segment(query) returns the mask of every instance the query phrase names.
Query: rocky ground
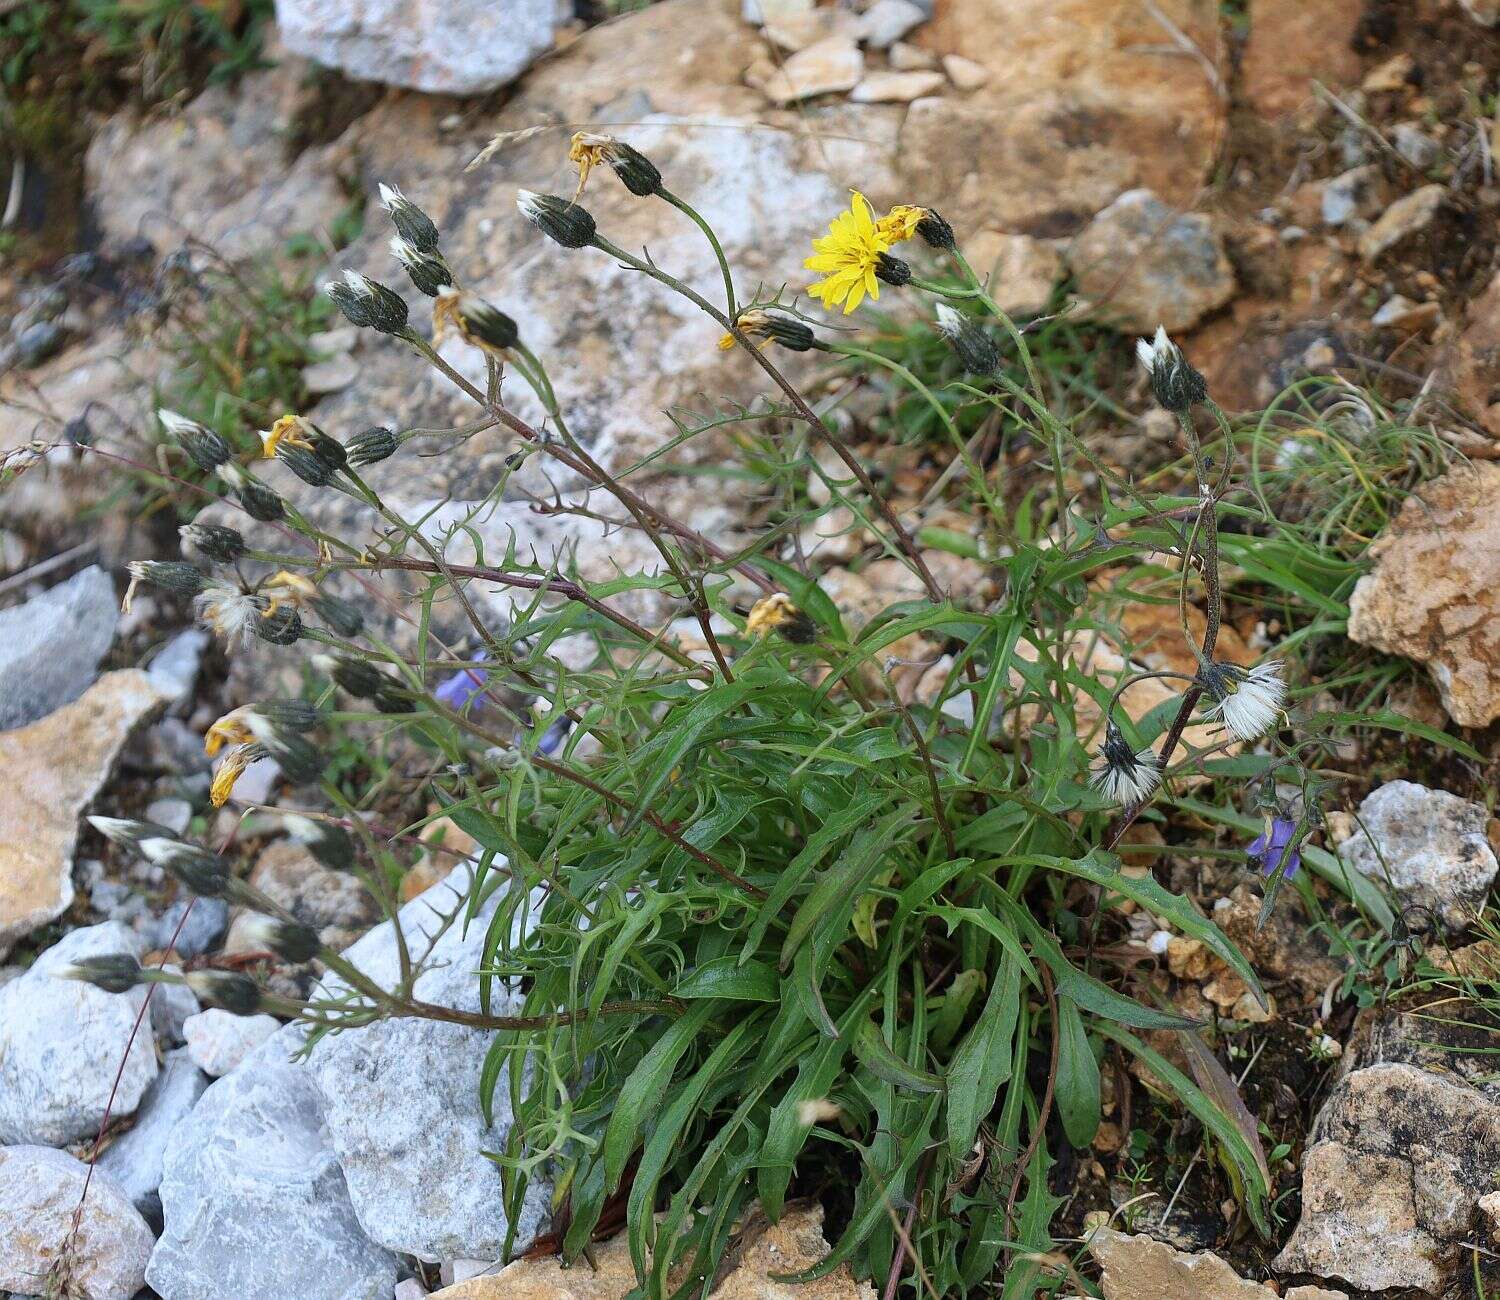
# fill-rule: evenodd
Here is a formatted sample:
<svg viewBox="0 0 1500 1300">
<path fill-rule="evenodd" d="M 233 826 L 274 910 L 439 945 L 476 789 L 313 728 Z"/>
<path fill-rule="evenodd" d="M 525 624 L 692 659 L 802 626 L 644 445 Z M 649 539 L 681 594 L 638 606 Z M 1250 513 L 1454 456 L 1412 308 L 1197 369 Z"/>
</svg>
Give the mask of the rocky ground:
<svg viewBox="0 0 1500 1300">
<path fill-rule="evenodd" d="M 392 936 L 361 891 L 259 820 L 210 809 L 202 732 L 250 689 L 169 598 L 144 595 L 120 613 L 121 562 L 174 546 L 172 522 L 120 496 L 117 456 L 151 464 L 155 398 L 181 378 L 173 273 L 208 260 L 292 261 L 395 279 L 372 197 L 378 182 L 398 185 L 435 217 L 467 282 L 513 315 L 554 372 L 596 458 L 618 471 L 660 445 L 666 409 L 759 392 L 748 365 L 717 352 L 713 331 L 613 265 L 540 248 L 511 214 L 517 188 L 570 193 L 567 135 L 592 123 L 626 134 L 713 223 L 742 278 L 781 282 L 849 190 L 938 208 L 1017 315 L 1057 311 L 1130 334 L 1168 325 L 1228 408 L 1258 408 L 1299 378 L 1336 371 L 1412 402 L 1407 415 L 1462 460 L 1417 492 L 1374 542 L 1347 623 L 1353 642 L 1424 666 L 1402 711 L 1465 736 L 1481 760 L 1439 761 L 1395 744 L 1349 756 L 1370 777 L 1326 842 L 1348 869 L 1390 884 L 1459 981 L 1495 987 L 1500 955 L 1470 928 L 1497 881 L 1495 791 L 1500 774 L 1500 208 L 1500 17 L 1486 0 L 1254 0 L 1221 7 L 1206 0 L 869 0 L 669 0 L 604 20 L 592 9 L 560 18 L 556 0 L 388 6 L 352 0 L 281 0 L 274 65 L 144 115 L 131 109 L 89 122 L 76 212 L 67 186 L 25 191 L 17 250 L 0 268 L 0 803 L 0 1147 L 0 1290 L 32 1296 L 63 1254 L 79 1295 L 209 1297 L 621 1296 L 634 1276 L 619 1242 L 600 1245 L 598 1275 L 558 1274 L 543 1188 L 506 1216 L 493 1163 L 510 1116 L 480 1114 L 475 1087 L 487 1040 L 461 1026 L 386 1022 L 323 1040 L 295 1063 L 296 1027 L 201 1008 L 182 988 L 116 995 L 50 978 L 49 969 L 92 951 L 163 955 L 180 968 L 249 965 L 304 992 L 320 972 L 269 965 L 226 904 L 177 898 L 161 870 L 130 865 L 81 819 L 99 808 L 238 844 L 258 885 L 371 972 L 394 961 Z M 1106 1072 L 1106 1120 L 1093 1149 L 1056 1174 L 1072 1249 L 1108 1299 L 1475 1294 L 1475 1277 L 1500 1259 L 1500 1086 L 1483 1064 L 1494 1027 L 1426 1009 L 1430 995 L 1376 996 L 1291 903 L 1257 931 L 1258 898 L 1220 861 L 1174 857 L 1162 882 L 1195 898 L 1251 956 L 1275 993 L 1268 1013 L 1210 953 L 1134 914 L 1128 941 L 1174 1002 L 1239 1024 L 1237 1074 L 1252 1110 L 1279 1116 L 1287 1174 L 1301 1173 L 1276 1243 L 1232 1241 L 1189 1163 L 1181 1203 L 1135 1206 L 1149 1081 L 1123 1066 Z M 429 369 L 351 330 L 323 329 L 296 367 L 302 405 L 328 429 L 449 424 L 465 412 Z M 514 448 L 491 431 L 452 454 L 377 465 L 371 481 L 411 516 L 485 498 Z M 486 546 L 575 544 L 585 574 L 650 565 L 642 542 L 529 508 L 519 494 L 475 522 Z M 710 290 L 718 270 L 674 213 L 599 185 L 588 204 L 610 236 Z M 812 1202 L 774 1226 L 752 1223 L 715 1296 L 782 1295 L 768 1278 L 820 1255 L 823 1208 Z M 905 570 L 862 553 L 858 534 L 804 538 L 845 616 L 890 600 Z M 756 502 L 659 475 L 651 488 L 697 529 L 732 546 L 761 521 Z M 1126 368 L 1113 416 L 1093 438 L 1126 471 L 1152 464 L 1153 418 Z M 472 845 L 451 825 L 438 847 L 412 846 L 403 896 L 419 928 Z M 901 502 L 915 506 L 941 469 L 913 446 L 865 448 Z M 449 961 L 424 992 L 458 1007 L 471 999 L 474 931 L 440 937 Z M 985 565 L 933 551 L 943 586 L 975 603 L 991 595 Z M 275 804 L 284 784 L 269 762 L 240 781 L 244 802 Z M 39 235 L 58 222 L 82 232 L 64 257 Z M 442 354 L 473 379 L 476 354 L 453 343 Z M 836 1273 L 819 1295 L 874 1294 Z M 967 520 L 928 511 L 926 523 L 973 532 Z M 524 1261 L 497 1268 L 509 1231 Z"/>
</svg>

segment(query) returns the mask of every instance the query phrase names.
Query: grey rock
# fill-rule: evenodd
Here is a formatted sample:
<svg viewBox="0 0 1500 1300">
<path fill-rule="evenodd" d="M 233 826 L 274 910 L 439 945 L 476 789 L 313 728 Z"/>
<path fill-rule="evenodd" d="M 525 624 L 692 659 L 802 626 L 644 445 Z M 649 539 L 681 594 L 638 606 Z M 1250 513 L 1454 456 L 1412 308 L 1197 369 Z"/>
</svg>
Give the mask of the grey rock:
<svg viewBox="0 0 1500 1300">
<path fill-rule="evenodd" d="M 192 819 L 193 807 L 187 800 L 173 797 L 167 797 L 152 801 L 146 808 L 145 816 L 147 820 L 166 827 L 179 836 L 185 833 Z"/>
<path fill-rule="evenodd" d="M 228 1295 L 244 1300 L 369 1300 L 390 1295 L 396 1280 L 396 1259 L 369 1241 L 353 1214 L 343 1177 L 329 1147 L 318 1096 L 302 1068 L 288 1062 L 301 1041 L 290 1027 L 263 1044 L 238 1070 L 211 1085 L 168 1139 L 160 1190 L 165 1228 L 146 1269 L 146 1281 L 166 1300 L 215 1300 Z"/>
<path fill-rule="evenodd" d="M 1080 293 L 1094 304 L 1096 312 L 1122 328 L 1148 335 L 1161 325 L 1171 332 L 1187 329 L 1230 300 L 1236 289 L 1235 276 L 1220 238 L 1205 215 L 1177 213 L 1148 190 L 1128 190 L 1096 216 L 1068 250 L 1068 260 L 1076 276 Z"/>
<path fill-rule="evenodd" d="M 205 754 L 201 735 L 190 727 L 181 718 L 168 716 L 149 730 L 143 737 L 144 760 L 153 770 L 181 778 L 205 776 L 211 772 L 212 760 Z"/>
<path fill-rule="evenodd" d="M 0 611 L 0 731 L 26 725 L 77 699 L 96 680 L 98 665 L 113 641 L 118 611 L 113 583 L 101 567 L 91 566 L 19 606 Z"/>
<path fill-rule="evenodd" d="M 222 1077 L 234 1071 L 252 1052 L 276 1033 L 281 1026 L 274 1018 L 265 1014 L 248 1016 L 236 1015 L 220 1008 L 210 1008 L 188 1019 L 182 1027 L 188 1053 L 195 1065 L 214 1078 Z"/>
<path fill-rule="evenodd" d="M 360 370 L 359 364 L 346 354 L 308 365 L 302 372 L 302 380 L 308 392 L 314 396 L 339 392 L 353 384 L 359 376 Z"/>
<path fill-rule="evenodd" d="M 225 934 L 229 920 L 229 907 L 223 899 L 205 898 L 188 899 L 183 898 L 174 903 L 159 917 L 153 918 L 141 931 L 147 948 L 151 950 L 173 948 L 180 957 L 193 958 L 212 950 Z"/>
<path fill-rule="evenodd" d="M 121 1074 L 111 1113 L 119 1117 L 132 1114 L 159 1070 L 149 1027 L 130 1038 L 145 996 L 144 987 L 113 995 L 85 983 L 57 978 L 52 972 L 81 957 L 122 952 L 140 956 L 140 939 L 115 921 L 74 931 L 41 955 L 25 975 L 0 988 L 0 1143 L 60 1145 L 94 1135 L 106 1111 L 117 1070 Z M 120 1062 L 128 1041 L 131 1046 L 122 1070 Z"/>
<path fill-rule="evenodd" d="M 22 330 L 15 338 L 16 363 L 25 369 L 38 366 L 61 351 L 67 340 L 67 330 L 58 321 L 38 321 Z"/>
<path fill-rule="evenodd" d="M 77 1235 L 73 1235 L 73 1219 L 89 1172 L 85 1164 L 67 1153 L 40 1146 L 20 1145 L 0 1149 L 0 1242 L 0 1287 L 24 1295 L 53 1294 L 48 1288 L 49 1275 L 60 1281 L 65 1275 L 73 1288 L 65 1293 L 89 1300 L 129 1300 L 140 1289 L 153 1241 L 151 1230 L 125 1193 L 109 1176 L 96 1173 L 90 1182 Z"/>
<path fill-rule="evenodd" d="M 886 49 L 929 18 L 928 12 L 911 0 L 876 0 L 862 16 L 860 22 L 860 38 L 869 48 Z"/>
<path fill-rule="evenodd" d="M 1392 203 L 1381 216 L 1359 239 L 1358 250 L 1364 261 L 1371 262 L 1407 239 L 1426 230 L 1447 202 L 1448 194 L 1446 186 L 1434 183 L 1422 187 Z"/>
<path fill-rule="evenodd" d="M 277 19 L 283 41 L 291 51 L 355 77 L 439 94 L 482 94 L 511 83 L 553 45 L 558 10 L 557 0 L 508 0 L 501 5 L 488 0 L 451 0 L 434 7 L 417 0 L 276 0 Z"/>
<path fill-rule="evenodd" d="M 176 1046 L 184 1043 L 184 1026 L 186 1021 L 199 1013 L 201 1007 L 193 991 L 184 984 L 155 983 L 150 986 L 150 998 L 148 1007 L 153 1029 L 159 1042 L 164 1046 Z M 181 974 L 181 967 L 168 962 L 162 969 L 175 974 Z"/>
<path fill-rule="evenodd" d="M 1441 156 L 1441 146 L 1416 122 L 1403 122 L 1395 125 L 1390 132 L 1391 142 L 1399 155 L 1419 171 L 1425 171 L 1435 165 Z"/>
<path fill-rule="evenodd" d="M 1360 820 L 1364 827 L 1337 846 L 1342 861 L 1373 880 L 1389 882 L 1405 903 L 1426 908 L 1451 932 L 1462 930 L 1477 914 L 1500 868 L 1486 834 L 1489 815 L 1485 807 L 1441 790 L 1433 790 L 1408 781 L 1391 781 L 1374 790 L 1360 805 Z"/>
<path fill-rule="evenodd" d="M 132 1128 L 108 1146 L 95 1163 L 95 1169 L 111 1177 L 148 1221 L 160 1225 L 162 1208 L 158 1194 L 168 1139 L 178 1124 L 187 1117 L 211 1081 L 192 1061 L 185 1050 L 179 1049 L 166 1055 L 160 1073 L 143 1098 Z"/>
<path fill-rule="evenodd" d="M 1334 228 L 1343 227 L 1355 218 L 1369 213 L 1380 178 L 1379 168 L 1372 163 L 1351 168 L 1323 184 L 1320 198 L 1321 214 L 1324 224 Z"/>
<path fill-rule="evenodd" d="M 501 1205 L 499 1169 L 483 1153 L 504 1149 L 511 1122 L 508 1084 L 503 1077 L 494 1091 L 494 1125 L 486 1124 L 479 1102 L 479 1078 L 492 1035 L 460 1025 L 401 1017 L 321 1038 L 307 1055 L 308 1072 L 323 1099 L 328 1130 L 360 1221 L 373 1241 L 430 1262 L 463 1258 L 498 1259 L 505 1249 L 509 1223 Z M 497 892 L 464 931 L 461 921 L 443 930 L 438 917 L 462 910 L 467 873 L 456 872 L 402 908 L 399 918 L 415 954 L 427 967 L 415 983 L 418 998 L 471 1011 L 479 1008 L 478 968 L 488 919 L 501 898 Z M 400 973 L 391 924 L 387 921 L 346 950 L 344 955 L 377 982 L 389 987 Z M 551 1191 L 549 1178 L 532 1176 L 510 1249 L 521 1252 L 544 1228 Z M 523 997 L 496 984 L 490 1005 L 494 1014 L 519 1013 Z"/>
<path fill-rule="evenodd" d="M 138 932 L 155 921 L 150 906 L 145 897 L 126 883 L 102 878 L 89 889 L 90 906 L 105 920 L 117 922 Z"/>
<path fill-rule="evenodd" d="M 179 632 L 164 644 L 153 657 L 148 668 L 149 675 L 164 692 L 172 696 L 174 705 L 183 704 L 191 698 L 197 682 L 203 654 L 210 641 L 209 633 L 200 628 L 188 628 Z"/>
</svg>

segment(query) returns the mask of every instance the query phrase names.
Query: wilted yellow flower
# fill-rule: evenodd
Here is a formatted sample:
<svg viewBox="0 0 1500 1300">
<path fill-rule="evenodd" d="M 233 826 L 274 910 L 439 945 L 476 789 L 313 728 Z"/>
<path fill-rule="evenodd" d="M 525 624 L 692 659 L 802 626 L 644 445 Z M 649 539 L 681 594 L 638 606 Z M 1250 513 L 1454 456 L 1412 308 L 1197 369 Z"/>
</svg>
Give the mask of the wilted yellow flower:
<svg viewBox="0 0 1500 1300">
<path fill-rule="evenodd" d="M 851 313 L 867 295 L 878 300 L 879 292 L 876 270 L 881 258 L 890 248 L 892 239 L 877 228 L 870 204 L 860 192 L 853 191 L 849 209 L 834 218 L 826 235 L 813 241 L 815 255 L 805 260 L 805 267 L 823 274 L 826 278 L 808 288 L 809 295 L 821 299 L 828 309 L 842 304 L 845 314 Z"/>
<path fill-rule="evenodd" d="M 210 802 L 216 808 L 222 808 L 230 797 L 237 781 L 256 756 L 255 747 L 251 745 L 242 745 L 229 753 L 221 763 L 214 775 L 210 790 Z"/>
<path fill-rule="evenodd" d="M 876 222 L 877 231 L 892 243 L 901 242 L 912 238 L 917 232 L 917 227 L 926 215 L 926 208 L 909 205 L 897 205 Z"/>
<path fill-rule="evenodd" d="M 305 576 L 285 570 L 279 570 L 266 581 L 262 590 L 270 595 L 271 605 L 267 612 L 268 616 L 284 603 L 299 606 L 309 603 L 319 595 L 318 587 Z"/>
<path fill-rule="evenodd" d="M 253 734 L 246 720 L 249 706 L 242 706 L 217 719 L 208 729 L 204 737 L 204 748 L 208 756 L 214 757 L 223 746 L 243 744 L 253 739 Z"/>
<path fill-rule="evenodd" d="M 747 633 L 752 636 L 762 636 L 775 631 L 794 644 L 810 644 L 816 637 L 816 625 L 785 593 L 774 593 L 761 599 L 753 606 L 747 621 Z"/>
<path fill-rule="evenodd" d="M 612 136 L 584 131 L 579 131 L 572 136 L 568 156 L 569 160 L 577 165 L 579 170 L 578 186 L 573 199 L 575 203 L 583 191 L 592 168 L 608 161 L 611 155 L 618 146 L 618 142 Z"/>
<path fill-rule="evenodd" d="M 311 427 L 307 421 L 299 416 L 287 414 L 276 420 L 271 429 L 259 432 L 263 446 L 263 457 L 268 458 L 274 457 L 279 446 L 283 444 L 300 448 L 309 451 L 314 451 L 313 443 L 307 435 Z"/>
</svg>

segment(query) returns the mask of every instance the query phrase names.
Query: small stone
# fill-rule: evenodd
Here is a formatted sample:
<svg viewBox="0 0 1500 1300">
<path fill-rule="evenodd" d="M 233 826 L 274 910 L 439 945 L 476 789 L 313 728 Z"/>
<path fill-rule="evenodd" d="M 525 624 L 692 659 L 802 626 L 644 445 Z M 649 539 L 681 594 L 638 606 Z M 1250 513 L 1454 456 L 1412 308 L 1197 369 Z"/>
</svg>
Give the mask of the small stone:
<svg viewBox="0 0 1500 1300">
<path fill-rule="evenodd" d="M 118 617 L 118 606 L 112 581 L 101 567 L 91 566 L 21 605 L 0 611 L 0 731 L 26 725 L 77 699 L 96 680 L 98 664 L 112 643 Z"/>
<path fill-rule="evenodd" d="M 176 634 L 154 655 L 148 667 L 148 674 L 160 689 L 171 696 L 174 705 L 183 705 L 191 699 L 196 685 L 203 655 L 210 641 L 209 633 L 200 628 L 188 628 Z"/>
<path fill-rule="evenodd" d="M 142 928 L 142 936 L 149 950 L 173 949 L 179 957 L 187 959 L 200 956 L 212 950 L 224 935 L 229 923 L 229 909 L 225 900 L 214 898 L 180 898 L 161 915 Z"/>
<path fill-rule="evenodd" d="M 398 1283 L 393 1294 L 392 1300 L 421 1300 L 429 1294 L 427 1290 L 420 1281 L 414 1278 L 408 1278 Z M 747 4 L 756 2 L 754 0 L 747 0 Z"/>
<path fill-rule="evenodd" d="M 193 813 L 192 805 L 188 801 L 178 798 L 163 798 L 152 801 L 146 808 L 145 819 L 171 830 L 179 836 L 185 833 L 191 821 Z"/>
<path fill-rule="evenodd" d="M 1398 294 L 1389 299 L 1372 315 L 1371 324 L 1378 328 L 1394 328 L 1406 333 L 1417 333 L 1435 324 L 1440 316 L 1440 305 L 1435 301 L 1418 303 Z"/>
<path fill-rule="evenodd" d="M 221 1078 L 235 1070 L 247 1056 L 279 1030 L 280 1024 L 270 1014 L 236 1015 L 221 1008 L 209 1008 L 184 1021 L 183 1032 L 187 1053 L 194 1064 L 212 1078 Z"/>
<path fill-rule="evenodd" d="M 1410 237 L 1427 229 L 1446 202 L 1447 191 L 1445 186 L 1434 183 L 1422 187 L 1391 204 L 1384 214 L 1359 238 L 1358 249 L 1361 257 L 1368 262 L 1375 261 L 1384 253 Z"/>
<path fill-rule="evenodd" d="M 131 1115 L 159 1070 L 150 1031 L 132 1034 L 146 993 L 140 986 L 121 994 L 111 994 L 82 982 L 57 978 L 52 972 L 82 957 L 120 953 L 141 956 L 140 940 L 115 921 L 74 930 L 42 954 L 25 974 L 0 988 L 0 1145 L 33 1143 L 57 1146 L 95 1135 L 107 1109 L 115 1116 Z M 131 1046 L 122 1070 L 121 1059 L 128 1042 Z M 120 1083 L 109 1105 L 117 1071 Z"/>
<path fill-rule="evenodd" d="M 379 906 L 355 875 L 331 870 L 320 863 L 301 845 L 291 841 L 283 841 L 271 845 L 261 852 L 251 873 L 250 881 L 275 903 L 290 912 L 296 920 L 320 931 L 329 927 L 364 930 L 380 918 Z"/>
<path fill-rule="evenodd" d="M 1500 868 L 1486 834 L 1489 815 L 1485 807 L 1451 794 L 1399 779 L 1382 785 L 1365 798 L 1360 807 L 1361 829 L 1337 846 L 1342 861 L 1375 881 L 1388 881 L 1405 903 L 1426 908 L 1451 932 L 1462 931 L 1477 915 Z"/>
<path fill-rule="evenodd" d="M 803 15 L 813 11 L 815 0 L 742 0 L 742 17 L 744 21 L 758 26 L 798 15 Z"/>
<path fill-rule="evenodd" d="M 88 1300 L 129 1300 L 141 1289 L 153 1241 L 152 1232 L 125 1192 L 107 1175 L 97 1172 L 89 1179 L 87 1165 L 67 1153 L 42 1146 L 20 1145 L 0 1149 L 0 1239 L 0 1289 L 26 1295 L 53 1294 L 46 1282 L 67 1251 L 69 1294 Z M 84 1210 L 75 1236 L 73 1218 L 80 1201 Z M 82 1201 L 84 1181 L 88 1180 L 88 1197 Z"/>
<path fill-rule="evenodd" d="M 858 47 L 850 38 L 834 36 L 815 43 L 789 57 L 783 66 L 766 80 L 761 92 L 775 104 L 784 105 L 825 94 L 849 91 L 858 83 L 863 73 L 864 59 Z"/>
<path fill-rule="evenodd" d="M 887 60 L 891 68 L 898 71 L 934 70 L 938 63 L 937 56 L 930 51 L 906 42 L 897 42 L 891 46 L 887 52 Z"/>
<path fill-rule="evenodd" d="M 872 49 L 886 49 L 928 18 L 928 12 L 910 0 L 876 0 L 864 13 L 860 22 L 860 40 Z"/>
<path fill-rule="evenodd" d="M 1500 1241 L 1500 1190 L 1488 1193 L 1479 1199 L 1478 1208 L 1485 1217 L 1488 1231 L 1492 1239 Z"/>
<path fill-rule="evenodd" d="M 956 53 L 943 56 L 942 62 L 943 68 L 952 84 L 960 91 L 967 92 L 978 90 L 988 83 L 991 74 L 988 68 L 977 62 Z"/>
<path fill-rule="evenodd" d="M 167 699 L 142 671 L 129 669 L 106 674 L 74 702 L 19 730 L 0 732 L 0 957 L 7 953 L 17 940 L 62 914 L 73 901 L 72 860 L 82 811 L 93 801 L 115 766 L 118 755 L 135 729 Z"/>
<path fill-rule="evenodd" d="M 302 1040 L 290 1027 L 265 1043 L 234 1072 L 211 1085 L 168 1140 L 160 1189 L 165 1228 L 146 1269 L 146 1283 L 168 1300 L 217 1300 L 221 1297 L 296 1297 L 300 1300 L 357 1300 L 391 1295 L 396 1279 L 396 1259 L 369 1241 L 352 1209 L 342 1175 L 328 1144 L 318 1097 L 301 1067 L 288 1062 Z"/>
<path fill-rule="evenodd" d="M 37 367 L 61 351 L 67 340 L 67 330 L 58 321 L 39 321 L 26 327 L 16 336 L 15 345 L 16 363 L 23 368 Z"/>
<path fill-rule="evenodd" d="M 309 351 L 318 358 L 327 360 L 353 352 L 359 341 L 359 330 L 353 326 L 345 325 L 312 334 L 307 337 L 307 346 Z"/>
<path fill-rule="evenodd" d="M 1361 89 L 1367 94 L 1393 93 L 1403 90 L 1412 82 L 1415 71 L 1415 64 L 1411 54 L 1401 53 L 1377 65 L 1366 75 L 1361 84 Z"/>
<path fill-rule="evenodd" d="M 352 358 L 346 355 L 311 364 L 302 370 L 302 380 L 309 393 L 316 396 L 339 392 L 353 384 L 360 375 L 360 365 Z"/>
<path fill-rule="evenodd" d="M 1341 228 L 1357 217 L 1372 214 L 1380 181 L 1380 172 L 1376 165 L 1369 164 L 1352 168 L 1329 180 L 1321 187 L 1320 210 L 1323 223 L 1330 228 Z"/>
<path fill-rule="evenodd" d="M 981 231 L 966 243 L 965 254 L 982 280 L 987 276 L 990 295 L 1001 309 L 1011 316 L 1034 316 L 1044 311 L 1050 302 L 1053 290 L 1065 273 L 1062 256 L 1051 243 L 1026 235 L 1007 234 L 995 231 Z"/>
<path fill-rule="evenodd" d="M 858 103 L 908 102 L 939 91 L 945 84 L 943 74 L 935 71 L 898 72 L 894 71 L 874 71 L 866 74 L 860 82 L 850 93 L 850 101 Z"/>
<path fill-rule="evenodd" d="M 857 41 L 859 28 L 856 16 L 843 7 L 818 8 L 803 12 L 790 12 L 776 17 L 765 25 L 764 36 L 778 49 L 787 53 L 796 53 L 831 38 Z"/>
<path fill-rule="evenodd" d="M 173 1130 L 189 1114 L 209 1083 L 208 1077 L 194 1065 L 186 1052 L 180 1049 L 167 1054 L 158 1077 L 144 1095 L 131 1128 L 113 1140 L 95 1163 L 95 1169 L 112 1178 L 149 1222 L 161 1223 L 161 1208 L 158 1192 L 167 1142 Z"/>
<path fill-rule="evenodd" d="M 1278 1300 L 1278 1292 L 1268 1286 L 1241 1278 L 1227 1262 L 1212 1252 L 1188 1253 L 1147 1235 L 1130 1235 L 1104 1227 L 1096 1227 L 1087 1240 L 1088 1250 L 1103 1271 L 1099 1282 L 1106 1300 Z"/>
<path fill-rule="evenodd" d="M 1390 132 L 1391 143 L 1399 155 L 1416 169 L 1424 172 L 1435 165 L 1441 156 L 1441 146 L 1416 122 L 1403 122 L 1395 125 Z"/>
<path fill-rule="evenodd" d="M 1231 299 L 1236 289 L 1234 274 L 1221 240 L 1205 215 L 1177 213 L 1148 190 L 1128 190 L 1101 212 L 1077 238 L 1067 254 L 1081 294 L 1093 303 L 1097 312 L 1120 329 L 1150 335 L 1159 325 L 1173 333 L 1187 329 Z"/>
</svg>

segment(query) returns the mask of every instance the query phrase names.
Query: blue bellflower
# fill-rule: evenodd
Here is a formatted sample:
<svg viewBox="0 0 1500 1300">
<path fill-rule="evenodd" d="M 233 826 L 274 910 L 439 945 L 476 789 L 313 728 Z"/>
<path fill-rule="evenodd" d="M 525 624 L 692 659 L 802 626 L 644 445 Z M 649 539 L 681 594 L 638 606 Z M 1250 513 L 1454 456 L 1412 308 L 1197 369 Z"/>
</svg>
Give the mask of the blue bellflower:
<svg viewBox="0 0 1500 1300">
<path fill-rule="evenodd" d="M 462 712 L 485 687 L 488 675 L 487 670 L 470 667 L 453 674 L 437 686 L 433 692 L 434 698 L 455 712 Z M 476 657 L 481 660 L 487 657 L 483 651 Z"/>
<path fill-rule="evenodd" d="M 1281 874 L 1288 880 L 1295 876 L 1301 864 L 1300 849 L 1292 845 L 1296 827 L 1295 821 L 1284 817 L 1274 817 L 1271 822 L 1269 830 L 1255 839 L 1247 848 L 1247 856 L 1253 860 L 1258 860 L 1263 874 L 1268 878 Z"/>
</svg>

